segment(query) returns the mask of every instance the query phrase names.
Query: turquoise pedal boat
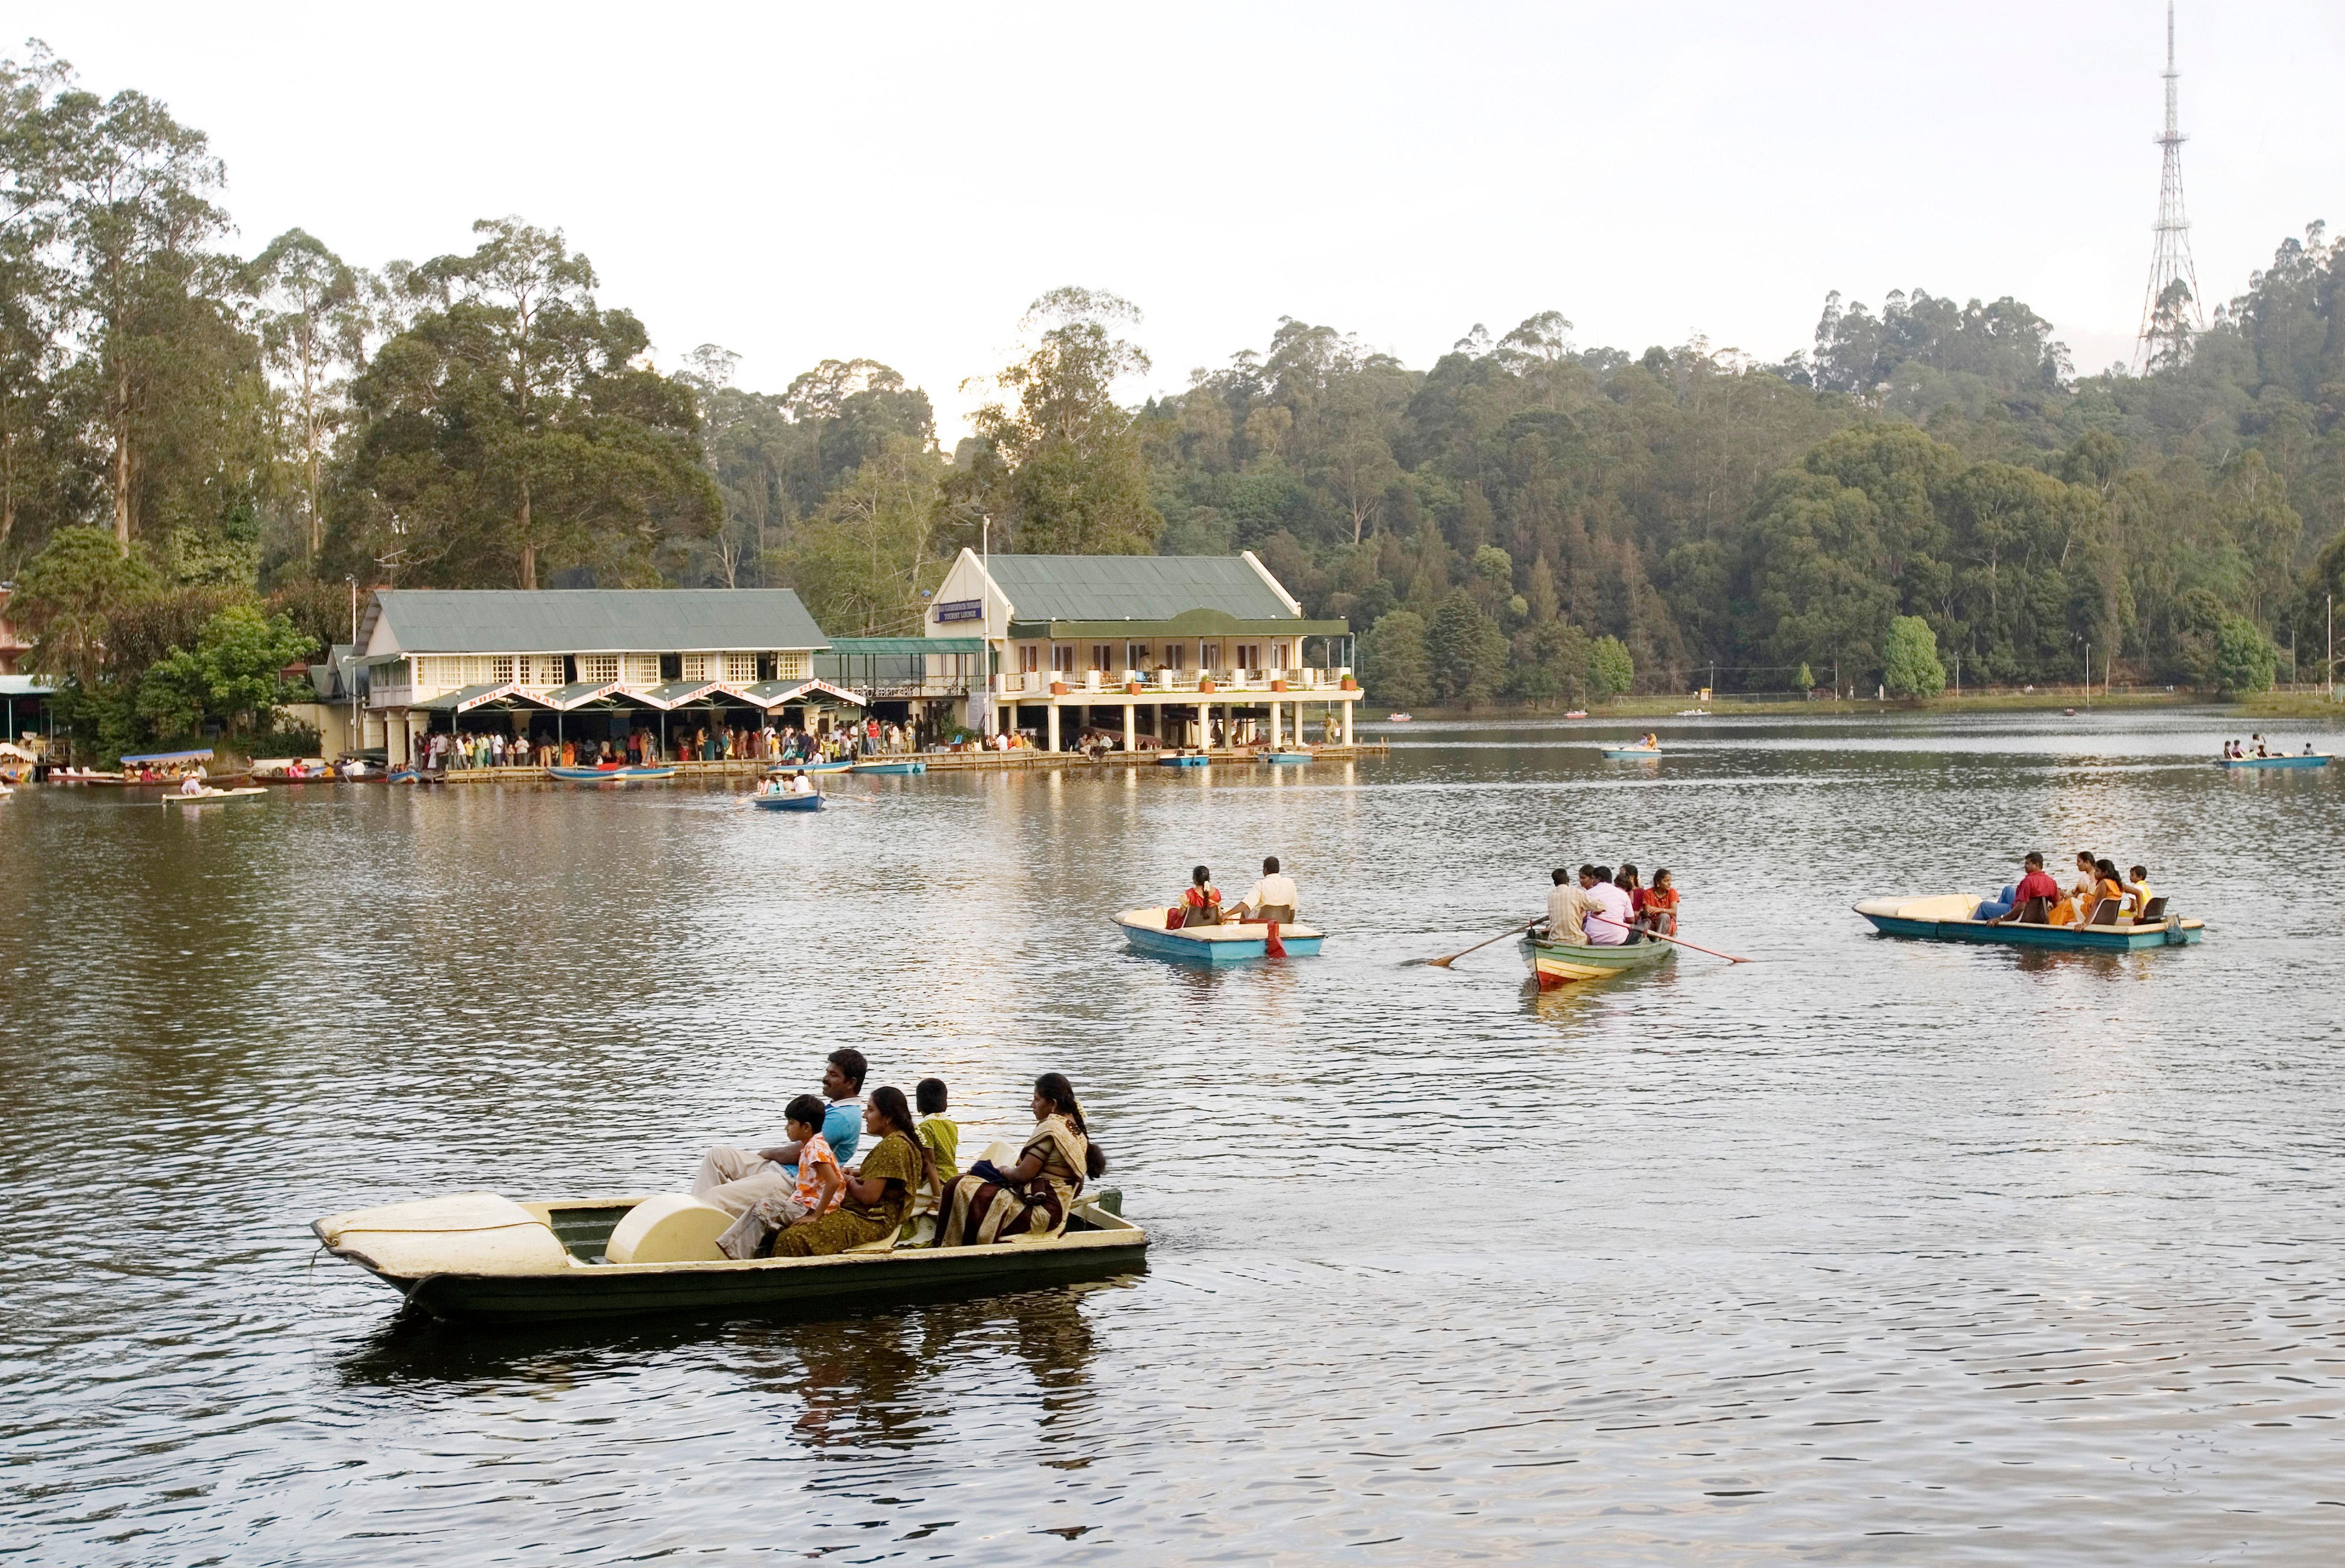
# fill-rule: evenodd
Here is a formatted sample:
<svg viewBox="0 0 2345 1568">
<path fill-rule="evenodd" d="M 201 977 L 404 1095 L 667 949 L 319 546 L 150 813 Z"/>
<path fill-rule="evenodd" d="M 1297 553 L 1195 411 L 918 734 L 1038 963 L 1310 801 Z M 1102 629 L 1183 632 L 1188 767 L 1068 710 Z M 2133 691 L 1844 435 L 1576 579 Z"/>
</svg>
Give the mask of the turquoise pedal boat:
<svg viewBox="0 0 2345 1568">
<path fill-rule="evenodd" d="M 2198 944 L 2203 940 L 2203 922 L 2173 916 L 2141 925 L 2056 926 L 2007 921 L 1999 925 L 1973 918 L 1981 900 L 1965 895 L 1939 895 L 1927 897 L 1885 898 L 1863 901 L 1853 907 L 1883 935 L 1911 939 L 2037 947 L 2061 951 L 2120 952 L 2163 946 Z"/>
<path fill-rule="evenodd" d="M 797 773 L 817 774 L 845 773 L 854 766 L 850 760 L 832 760 L 834 761 L 785 763 L 773 764 L 766 769 L 767 776 L 788 776 Z"/>
<path fill-rule="evenodd" d="M 555 781 L 574 784 L 601 784 L 619 782 L 645 782 L 673 778 L 678 771 L 675 766 L 634 766 L 611 769 L 555 765 L 546 768 L 547 774 Z"/>
<path fill-rule="evenodd" d="M 856 774 L 909 775 L 925 774 L 927 768 L 926 762 L 915 759 L 860 761 L 850 764 L 851 771 Z"/>
<path fill-rule="evenodd" d="M 1632 760 L 1659 759 L 1663 754 L 1660 747 L 1628 746 L 1603 748 L 1602 754 L 1605 760 Z"/>
<path fill-rule="evenodd" d="M 2320 767 L 2329 765 L 2332 754 L 2314 753 L 2307 754 L 2259 756 L 2216 759 L 2217 765 L 2224 768 Z"/>
<path fill-rule="evenodd" d="M 1267 957 L 1267 926 L 1233 923 L 1167 930 L 1165 907 L 1126 910 L 1115 917 L 1133 952 L 1146 956 L 1217 966 Z M 1318 956 L 1325 938 L 1322 931 L 1298 924 L 1280 926 L 1281 942 L 1290 957 Z"/>
<path fill-rule="evenodd" d="M 1169 753 L 1159 755 L 1156 760 L 1157 765 L 1172 767 L 1201 767 L 1208 764 L 1210 759 L 1203 754 Z"/>
<path fill-rule="evenodd" d="M 1290 765 L 1307 764 L 1314 760 L 1312 754 L 1305 752 L 1291 752 L 1278 751 L 1261 754 L 1260 761 L 1274 765 Z"/>
</svg>

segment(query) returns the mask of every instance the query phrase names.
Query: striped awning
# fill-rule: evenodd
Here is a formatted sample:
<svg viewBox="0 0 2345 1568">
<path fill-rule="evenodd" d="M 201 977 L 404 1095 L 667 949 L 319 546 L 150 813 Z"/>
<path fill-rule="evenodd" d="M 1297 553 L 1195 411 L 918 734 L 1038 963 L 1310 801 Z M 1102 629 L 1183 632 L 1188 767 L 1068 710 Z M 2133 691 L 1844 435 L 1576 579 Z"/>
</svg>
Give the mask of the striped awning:
<svg viewBox="0 0 2345 1568">
<path fill-rule="evenodd" d="M 485 706 L 511 707 L 523 706 L 547 708 L 554 706 L 543 696 L 515 684 L 492 683 L 469 686 L 410 704 L 411 711 L 439 712 L 460 714 Z"/>
<path fill-rule="evenodd" d="M 811 703 L 835 703 L 862 707 L 867 705 L 865 699 L 854 692 L 820 679 L 792 681 L 766 681 L 744 688 L 728 688 L 743 703 L 770 712 L 782 707 Z"/>
</svg>

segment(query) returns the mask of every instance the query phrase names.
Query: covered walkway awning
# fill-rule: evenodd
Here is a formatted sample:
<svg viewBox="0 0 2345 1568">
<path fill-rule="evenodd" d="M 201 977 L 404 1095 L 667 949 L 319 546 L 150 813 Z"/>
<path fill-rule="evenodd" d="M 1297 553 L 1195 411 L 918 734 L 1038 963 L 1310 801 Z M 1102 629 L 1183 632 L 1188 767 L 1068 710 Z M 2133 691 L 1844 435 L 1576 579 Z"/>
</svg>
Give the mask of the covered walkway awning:
<svg viewBox="0 0 2345 1568">
<path fill-rule="evenodd" d="M 679 680 L 666 683 L 633 694 L 635 699 L 665 712 L 696 703 L 722 689 L 722 683 L 711 680 Z"/>
<path fill-rule="evenodd" d="M 859 694 L 819 679 L 792 681 L 776 680 L 758 683 L 745 688 L 726 688 L 737 701 L 770 713 L 784 707 L 808 704 L 819 705 L 831 703 L 862 707 L 868 705 Z"/>
<path fill-rule="evenodd" d="M 119 759 L 124 764 L 168 764 L 214 758 L 214 751 L 208 747 L 137 754 L 125 754 Z"/>
<path fill-rule="evenodd" d="M 597 703 L 629 700 L 629 695 L 616 681 L 580 681 L 549 690 L 544 696 L 545 704 L 558 712 L 567 712 Z"/>
<path fill-rule="evenodd" d="M 465 687 L 409 704 L 411 712 L 464 713 L 487 706 L 508 710 L 517 707 L 551 708 L 555 706 L 543 696 L 511 683 L 485 683 Z"/>
</svg>

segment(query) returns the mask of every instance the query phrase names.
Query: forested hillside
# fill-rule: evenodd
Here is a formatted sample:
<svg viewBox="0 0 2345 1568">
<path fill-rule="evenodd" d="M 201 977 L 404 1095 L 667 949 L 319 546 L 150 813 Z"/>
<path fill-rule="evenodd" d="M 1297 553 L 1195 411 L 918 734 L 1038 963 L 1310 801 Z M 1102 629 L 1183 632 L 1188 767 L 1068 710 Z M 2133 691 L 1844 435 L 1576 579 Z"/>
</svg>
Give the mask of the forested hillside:
<svg viewBox="0 0 2345 1568">
<path fill-rule="evenodd" d="M 1623 690 L 1860 688 L 1937 660 L 1970 683 L 2077 681 L 2090 645 L 2096 678 L 2238 688 L 2263 668 L 2319 679 L 2326 594 L 2345 587 L 2345 252 L 2316 225 L 2145 375 L 2076 372 L 2051 326 L 2021 303 L 1890 293 L 1878 310 L 1829 293 L 1812 345 L 1770 364 L 1695 342 L 1636 350 L 1580 345 L 1559 311 L 1494 334 L 1477 325 L 1431 366 L 1410 368 L 1335 326 L 1293 320 L 1135 409 L 1112 395 L 1151 372 L 1140 309 L 1111 294 L 1061 287 L 1035 300 L 1018 362 L 990 371 L 972 436 L 942 451 L 929 397 L 883 363 L 826 360 L 776 393 L 743 389 L 721 346 L 665 357 L 555 228 L 489 218 L 457 253 L 364 268 L 297 228 L 239 255 L 225 203 L 226 172 L 202 136 L 136 91 L 101 98 L 37 48 L 0 72 L 0 564 L 44 661 L 126 737 L 182 722 L 204 694 L 139 697 L 149 667 L 204 644 L 322 642 L 347 623 L 348 585 L 796 585 L 834 634 L 913 630 L 922 591 L 964 542 L 1043 551 L 1258 551 L 1314 612 L 1353 620 L 1374 692 L 1395 703 L 1568 703 Z"/>
</svg>

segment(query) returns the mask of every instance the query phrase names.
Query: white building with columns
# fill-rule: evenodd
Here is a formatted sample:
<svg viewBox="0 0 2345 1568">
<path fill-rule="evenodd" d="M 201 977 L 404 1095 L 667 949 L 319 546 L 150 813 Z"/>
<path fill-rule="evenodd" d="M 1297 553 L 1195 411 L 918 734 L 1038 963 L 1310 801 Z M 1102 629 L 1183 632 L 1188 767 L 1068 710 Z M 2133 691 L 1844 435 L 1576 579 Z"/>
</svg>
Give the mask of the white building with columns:
<svg viewBox="0 0 2345 1568">
<path fill-rule="evenodd" d="M 932 597 L 924 618 L 929 638 L 980 638 L 987 650 L 983 682 L 971 681 L 968 724 L 990 735 L 1007 729 L 1028 731 L 1043 748 L 1060 750 L 1089 734 L 1096 741 L 1134 751 L 1152 743 L 1167 746 L 1301 744 L 1306 723 L 1318 726 L 1323 739 L 1349 744 L 1358 691 L 1347 621 L 1311 619 L 1253 552 L 1216 557 L 984 555 L 964 549 Z"/>
</svg>

